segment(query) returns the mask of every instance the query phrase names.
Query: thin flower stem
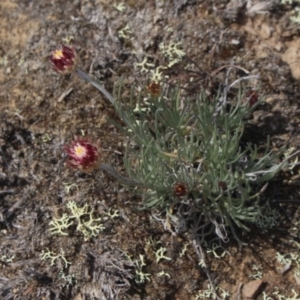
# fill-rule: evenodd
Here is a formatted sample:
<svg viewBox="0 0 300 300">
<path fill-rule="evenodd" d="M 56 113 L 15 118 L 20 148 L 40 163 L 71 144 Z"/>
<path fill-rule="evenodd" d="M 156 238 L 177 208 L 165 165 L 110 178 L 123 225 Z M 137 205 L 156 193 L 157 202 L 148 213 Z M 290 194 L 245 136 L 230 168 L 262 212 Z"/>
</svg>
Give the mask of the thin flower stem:
<svg viewBox="0 0 300 300">
<path fill-rule="evenodd" d="M 77 74 L 83 79 L 90 83 L 91 84 L 99 90 L 110 102 L 114 105 L 115 100 L 111 94 L 101 85 L 95 80 L 85 73 L 79 69 L 76 69 Z"/>
<path fill-rule="evenodd" d="M 285 163 L 293 157 L 299 154 L 300 152 L 300 150 L 297 151 L 283 160 L 282 162 L 271 167 L 267 170 L 262 170 L 246 173 L 245 172 L 245 176 L 252 177 L 252 176 L 256 176 L 260 174 L 264 174 L 262 175 L 276 171 L 278 170 L 276 169 L 281 169 Z M 294 166 L 292 167 L 299 165 L 300 163 L 296 163 L 292 165 Z"/>
<path fill-rule="evenodd" d="M 100 164 L 99 168 L 102 170 L 106 171 L 113 176 L 120 182 L 125 185 L 130 186 L 142 186 L 144 185 L 136 181 L 125 177 L 120 174 L 112 167 L 106 164 Z"/>
</svg>

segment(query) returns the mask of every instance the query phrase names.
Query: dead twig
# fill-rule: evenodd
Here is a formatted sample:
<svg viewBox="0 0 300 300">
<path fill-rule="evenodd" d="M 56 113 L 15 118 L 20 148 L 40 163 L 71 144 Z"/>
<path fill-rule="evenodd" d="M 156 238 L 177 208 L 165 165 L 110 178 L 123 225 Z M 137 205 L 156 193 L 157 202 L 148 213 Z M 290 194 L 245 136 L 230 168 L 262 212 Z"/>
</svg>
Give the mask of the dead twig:
<svg viewBox="0 0 300 300">
<path fill-rule="evenodd" d="M 222 300 L 218 295 L 216 290 L 214 282 L 212 280 L 211 276 L 204 258 L 204 252 L 202 248 L 202 247 L 199 242 L 197 242 L 194 238 L 193 243 L 193 245 L 199 258 L 202 262 L 203 267 L 205 271 L 210 284 L 211 289 L 213 292 L 217 300 Z"/>
<path fill-rule="evenodd" d="M 0 190 L 0 195 L 3 194 L 9 194 L 14 193 L 17 191 L 14 189 L 10 189 L 6 190 Z"/>
<path fill-rule="evenodd" d="M 60 96 L 57 101 L 58 102 L 60 102 L 64 100 L 73 90 L 73 88 L 68 88 L 70 89 L 65 90 Z"/>
<path fill-rule="evenodd" d="M 241 300 L 241 292 L 243 287 L 243 283 L 240 283 L 237 291 L 236 300 Z"/>
</svg>

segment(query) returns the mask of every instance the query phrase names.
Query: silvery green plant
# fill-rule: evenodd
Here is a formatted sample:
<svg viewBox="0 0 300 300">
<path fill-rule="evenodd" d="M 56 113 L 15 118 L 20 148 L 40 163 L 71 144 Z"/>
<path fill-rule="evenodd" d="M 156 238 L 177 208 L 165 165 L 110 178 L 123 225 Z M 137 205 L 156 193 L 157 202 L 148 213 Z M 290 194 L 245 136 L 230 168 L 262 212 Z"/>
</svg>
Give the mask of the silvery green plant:
<svg viewBox="0 0 300 300">
<path fill-rule="evenodd" d="M 193 232 L 202 240 L 214 232 L 224 241 L 228 240 L 227 234 L 228 228 L 236 239 L 240 240 L 236 228 L 249 231 L 250 225 L 255 223 L 262 217 L 266 200 L 261 204 L 261 195 L 269 181 L 281 170 L 289 164 L 288 159 L 280 160 L 284 152 L 284 147 L 276 153 L 269 150 L 269 140 L 264 153 L 259 153 L 257 146 L 249 144 L 242 149 L 241 140 L 248 118 L 259 103 L 254 103 L 253 96 L 247 98 L 245 94 L 239 93 L 236 101 L 228 102 L 226 89 L 213 97 L 208 96 L 204 92 L 191 99 L 183 95 L 180 89 L 168 89 L 162 95 L 151 97 L 145 90 L 136 95 L 133 90 L 129 104 L 122 103 L 120 90 L 116 97 L 115 108 L 126 126 L 128 132 L 137 146 L 132 147 L 128 146 L 125 161 L 126 168 L 130 178 L 139 183 L 139 191 L 143 199 L 142 208 L 164 211 L 166 218 L 170 219 L 178 230 L 192 225 Z M 145 99 L 147 104 L 145 108 Z"/>
<path fill-rule="evenodd" d="M 124 161 L 129 177 L 125 178 L 109 165 L 101 164 L 100 169 L 107 171 L 113 175 L 125 185 L 134 187 L 134 191 L 140 194 L 142 198 L 141 208 L 162 212 L 168 225 L 172 223 L 177 232 L 189 227 L 200 242 L 215 234 L 224 241 L 228 241 L 228 232 L 231 232 L 235 239 L 240 240 L 239 230 L 250 231 L 251 224 L 255 224 L 262 219 L 267 199 L 260 200 L 267 184 L 278 172 L 289 165 L 289 159 L 298 154 L 298 151 L 283 160 L 284 148 L 276 152 L 270 151 L 268 137 L 265 153 L 258 152 L 258 147 L 250 143 L 242 148 L 241 140 L 248 118 L 259 103 L 256 93 L 245 94 L 241 90 L 236 96 L 236 100 L 228 100 L 228 92 L 239 80 L 230 85 L 226 84 L 224 89 L 214 96 L 208 96 L 204 91 L 192 99 L 183 94 L 180 88 L 161 88 L 158 82 L 152 82 L 144 89 L 132 88 L 129 101 L 122 99 L 122 84 L 116 85 L 114 97 L 99 83 L 77 68 L 77 74 L 98 89 L 114 106 L 121 119 L 126 125 L 125 132 L 130 137 Z M 63 52 L 55 52 L 54 69 L 59 67 L 64 71 L 69 60 L 65 59 L 61 62 Z"/>
</svg>

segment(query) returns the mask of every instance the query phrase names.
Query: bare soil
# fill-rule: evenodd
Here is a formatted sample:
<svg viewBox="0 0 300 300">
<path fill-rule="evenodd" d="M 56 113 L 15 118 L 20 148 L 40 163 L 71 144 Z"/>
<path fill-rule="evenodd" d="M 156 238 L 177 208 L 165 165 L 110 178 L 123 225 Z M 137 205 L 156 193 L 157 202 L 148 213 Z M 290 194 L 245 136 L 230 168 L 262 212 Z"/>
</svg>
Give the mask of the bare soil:
<svg viewBox="0 0 300 300">
<path fill-rule="evenodd" d="M 70 142 L 74 136 L 84 134 L 100 140 L 103 148 L 103 162 L 110 164 L 124 174 L 123 157 L 126 138 L 110 120 L 121 123 L 112 106 L 95 88 L 84 82 L 75 74 L 62 77 L 52 71 L 47 56 L 62 43 L 72 43 L 80 56 L 80 68 L 103 83 L 110 92 L 115 82 L 123 76 L 125 91 L 133 84 L 141 85 L 151 76 L 134 65 L 142 62 L 145 57 L 155 66 L 168 65 L 159 45 L 175 42 L 185 55 L 181 62 L 165 70 L 165 82 L 172 84 L 179 81 L 192 93 L 215 90 L 220 82 L 224 82 L 228 66 L 232 66 L 231 80 L 247 75 L 260 75 L 260 79 L 249 81 L 249 88 L 256 90 L 265 97 L 265 103 L 255 113 L 250 122 L 249 138 L 264 144 L 269 134 L 273 150 L 285 145 L 298 149 L 300 144 L 299 133 L 300 62 L 299 41 L 300 26 L 290 21 L 291 5 L 269 0 L 270 5 L 258 11 L 252 7 L 260 1 L 244 1 L 247 5 L 238 5 L 238 1 L 156 0 L 124 1 L 125 10 L 121 11 L 115 6 L 121 3 L 107 0 L 53 0 L 49 1 L 31 0 L 2 0 L 0 4 L 0 226 L 0 299 L 148 299 L 213 299 L 205 292 L 209 283 L 207 273 L 199 264 L 199 258 L 189 234 L 174 235 L 155 219 L 153 212 L 137 210 L 140 199 L 128 192 L 110 175 L 99 171 L 88 175 L 74 172 L 65 166 L 64 145 Z M 277 291 L 292 298 L 292 290 L 300 294 L 300 288 L 294 275 L 296 264 L 287 272 L 281 275 L 282 266 L 276 261 L 276 254 L 300 253 L 298 248 L 288 240 L 300 237 L 291 221 L 297 222 L 297 202 L 300 192 L 298 170 L 281 175 L 269 185 L 267 193 L 278 205 L 283 220 L 280 225 L 267 232 L 255 228 L 242 238 L 249 244 L 241 247 L 233 241 L 215 254 L 226 254 L 221 258 L 206 252 L 206 257 L 209 273 L 215 285 L 230 293 L 229 297 L 222 296 L 222 290 L 217 290 L 221 299 L 239 299 L 240 284 L 246 284 L 254 278 L 261 278 L 265 284 L 263 291 L 273 299 L 280 299 L 272 293 Z M 105 229 L 95 237 L 88 240 L 72 227 L 67 236 L 52 235 L 48 228 L 50 222 L 68 212 L 67 203 L 74 200 L 80 208 L 87 203 L 94 211 L 95 218 L 101 217 Z M 141 254 L 146 259 L 142 271 L 149 275 L 143 284 L 136 283 Z M 165 257 L 158 261 L 155 254 L 161 247 L 165 248 Z M 57 259 L 41 258 L 46 251 L 56 254 Z M 116 210 L 120 214 L 114 219 L 108 215 Z M 124 36 L 120 36 L 120 31 L 127 27 L 131 30 L 123 30 Z M 256 299 L 265 299 L 260 292 Z M 188 65 L 194 73 L 186 71 Z M 261 275 L 254 269 L 260 267 Z"/>
</svg>

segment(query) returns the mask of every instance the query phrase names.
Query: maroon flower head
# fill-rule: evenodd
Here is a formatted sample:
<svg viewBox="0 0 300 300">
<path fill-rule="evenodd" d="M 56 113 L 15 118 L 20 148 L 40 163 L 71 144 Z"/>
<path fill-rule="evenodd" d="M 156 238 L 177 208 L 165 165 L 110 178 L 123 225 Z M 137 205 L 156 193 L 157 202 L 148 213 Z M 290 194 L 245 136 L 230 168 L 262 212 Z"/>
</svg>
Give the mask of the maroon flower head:
<svg viewBox="0 0 300 300">
<path fill-rule="evenodd" d="M 73 72 L 73 71 L 76 66 L 76 61 L 77 57 L 75 48 L 73 47 L 69 47 L 65 45 L 62 45 L 60 49 L 55 50 L 49 58 L 52 63 L 52 66 L 55 71 L 63 75 L 69 74 Z"/>
<path fill-rule="evenodd" d="M 258 96 L 257 92 L 256 92 L 253 90 L 249 90 L 246 95 L 246 98 L 248 102 L 250 107 L 254 106 L 257 102 L 258 100 Z"/>
<path fill-rule="evenodd" d="M 160 83 L 156 82 L 153 81 L 148 84 L 147 89 L 151 96 L 156 97 L 158 97 L 161 93 Z"/>
<path fill-rule="evenodd" d="M 76 137 L 74 141 L 71 142 L 71 145 L 65 145 L 65 151 L 68 156 L 67 164 L 71 167 L 79 170 L 83 172 L 87 173 L 91 172 L 99 167 L 101 155 L 101 151 L 100 142 L 95 143 L 91 142 L 88 138 L 84 137 Z"/>
<path fill-rule="evenodd" d="M 218 184 L 219 188 L 224 191 L 227 190 L 227 186 L 225 182 L 221 181 L 219 181 Z"/>
<path fill-rule="evenodd" d="M 186 184 L 182 182 L 178 182 L 174 184 L 173 188 L 173 192 L 176 197 L 180 197 L 185 196 L 189 193 L 188 188 Z"/>
</svg>

